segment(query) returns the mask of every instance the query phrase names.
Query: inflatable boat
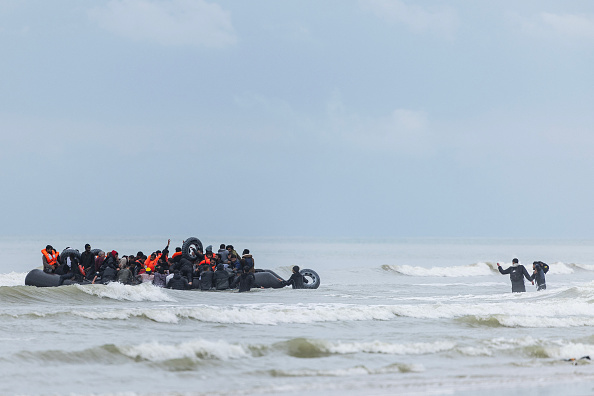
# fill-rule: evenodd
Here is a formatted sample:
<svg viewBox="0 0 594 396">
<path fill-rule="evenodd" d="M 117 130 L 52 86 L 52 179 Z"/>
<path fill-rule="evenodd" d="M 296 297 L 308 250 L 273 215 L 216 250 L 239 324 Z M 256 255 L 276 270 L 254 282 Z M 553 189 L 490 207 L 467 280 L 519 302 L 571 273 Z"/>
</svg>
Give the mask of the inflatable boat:
<svg viewBox="0 0 594 396">
<path fill-rule="evenodd" d="M 27 275 L 25 279 L 25 285 L 40 287 L 55 287 L 64 285 L 83 284 L 91 284 L 89 280 L 78 281 L 67 279 L 60 285 L 60 275 L 47 273 L 44 272 L 40 269 L 32 269 Z M 255 279 L 255 283 L 254 287 L 275 288 L 281 288 L 285 287 L 285 280 L 274 272 L 270 270 L 260 269 L 256 269 L 254 275 Z M 304 284 L 304 289 L 317 289 L 320 284 L 320 279 L 315 271 L 308 269 L 304 269 L 299 272 L 308 279 L 308 283 Z M 196 280 L 199 278 L 193 278 Z"/>
<path fill-rule="evenodd" d="M 77 281 L 70 279 L 66 279 L 60 285 L 60 275 L 47 273 L 39 269 L 33 269 L 27 275 L 25 279 L 25 285 L 40 287 L 55 287 L 63 285 L 84 284 L 91 284 L 89 280 Z M 271 270 L 261 269 L 256 269 L 254 275 L 255 279 L 255 283 L 254 287 L 272 288 L 276 289 L 285 287 L 285 280 L 277 274 Z M 198 238 L 193 237 L 185 240 L 182 249 L 182 256 L 193 263 L 196 259 L 196 252 L 202 249 L 202 244 Z M 310 269 L 303 269 L 299 272 L 307 279 L 307 283 L 303 284 L 305 289 L 317 289 L 320 284 L 320 277 L 316 272 Z M 75 256 L 80 259 L 80 252 L 75 249 L 65 249 L 58 258 L 59 263 L 64 263 L 66 257 Z M 97 255 L 103 250 L 94 248 L 91 252 Z M 97 283 L 102 283 L 99 279 Z"/>
</svg>

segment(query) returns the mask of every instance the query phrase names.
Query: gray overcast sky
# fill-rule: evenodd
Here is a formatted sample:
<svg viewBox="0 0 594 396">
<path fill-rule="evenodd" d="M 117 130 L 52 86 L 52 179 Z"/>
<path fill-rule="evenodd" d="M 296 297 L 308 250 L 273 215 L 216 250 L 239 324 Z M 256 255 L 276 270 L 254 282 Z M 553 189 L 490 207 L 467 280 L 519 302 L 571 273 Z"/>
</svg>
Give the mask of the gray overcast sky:
<svg viewBox="0 0 594 396">
<path fill-rule="evenodd" d="M 513 237 L 594 237 L 594 154 L 594 1 L 456 1 L 342 0 L 312 1 L 96 0 L 1 0 L 0 5 L 0 184 L 2 188 L 0 234 L 166 235 L 414 237 L 418 236 Z"/>
</svg>

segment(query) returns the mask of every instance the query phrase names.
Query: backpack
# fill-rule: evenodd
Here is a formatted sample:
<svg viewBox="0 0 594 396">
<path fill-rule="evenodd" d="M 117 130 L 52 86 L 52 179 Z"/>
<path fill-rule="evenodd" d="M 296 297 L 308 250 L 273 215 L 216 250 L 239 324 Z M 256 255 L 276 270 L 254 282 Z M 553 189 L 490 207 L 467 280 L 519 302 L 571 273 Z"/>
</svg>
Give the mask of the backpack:
<svg viewBox="0 0 594 396">
<path fill-rule="evenodd" d="M 512 282 L 516 282 L 522 280 L 523 274 L 523 272 L 520 266 L 516 266 L 518 267 L 514 267 L 510 273 L 510 279 Z"/>
<path fill-rule="evenodd" d="M 540 261 L 537 261 L 536 264 L 538 264 L 545 274 L 548 272 L 549 268 L 548 264 L 545 263 Z"/>
</svg>

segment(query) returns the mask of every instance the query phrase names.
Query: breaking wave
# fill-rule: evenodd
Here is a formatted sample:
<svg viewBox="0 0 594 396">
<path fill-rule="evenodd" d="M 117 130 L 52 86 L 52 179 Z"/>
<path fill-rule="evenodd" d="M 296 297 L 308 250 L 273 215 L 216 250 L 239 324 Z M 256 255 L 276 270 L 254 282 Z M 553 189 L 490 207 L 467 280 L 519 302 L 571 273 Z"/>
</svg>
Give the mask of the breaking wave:
<svg viewBox="0 0 594 396">
<path fill-rule="evenodd" d="M 423 277 L 459 277 L 482 276 L 487 276 L 493 274 L 494 269 L 487 263 L 478 263 L 464 266 L 442 267 L 435 267 L 429 268 L 405 265 L 383 265 L 382 269 L 386 271 L 395 272 L 401 275 Z"/>
</svg>

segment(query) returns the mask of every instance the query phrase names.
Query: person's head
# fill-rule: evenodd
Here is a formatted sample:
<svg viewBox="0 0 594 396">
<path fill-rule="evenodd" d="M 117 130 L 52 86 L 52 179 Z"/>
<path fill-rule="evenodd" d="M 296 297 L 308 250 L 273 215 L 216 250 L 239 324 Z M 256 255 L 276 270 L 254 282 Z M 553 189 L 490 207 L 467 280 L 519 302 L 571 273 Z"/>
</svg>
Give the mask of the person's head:
<svg viewBox="0 0 594 396">
<path fill-rule="evenodd" d="M 53 248 L 51 245 L 47 245 L 46 248 L 46 252 L 51 253 L 52 253 L 54 249 Z"/>
<path fill-rule="evenodd" d="M 225 244 L 221 244 L 220 247 L 220 249 L 225 249 L 226 248 Z"/>
<path fill-rule="evenodd" d="M 250 253 L 249 249 L 244 249 L 242 254 L 245 255 Z"/>
<path fill-rule="evenodd" d="M 300 267 L 298 266 L 293 266 L 292 270 L 294 274 L 295 273 L 299 273 L 300 269 Z"/>
<path fill-rule="evenodd" d="M 85 243 L 85 251 L 90 251 L 91 249 L 91 245 L 87 243 L 86 245 Z"/>
<path fill-rule="evenodd" d="M 181 247 L 176 247 L 175 250 L 177 252 L 181 252 L 182 251 Z"/>
<path fill-rule="evenodd" d="M 234 254 L 232 254 L 229 256 L 231 261 L 233 261 L 233 262 L 237 260 L 237 256 Z"/>
<path fill-rule="evenodd" d="M 519 260 L 516 258 L 515 257 L 512 261 L 512 266 L 518 266 L 519 264 Z"/>
<path fill-rule="evenodd" d="M 224 270 L 224 265 L 222 264 L 218 264 L 217 266 L 217 270 L 221 270 L 220 271 Z"/>
<path fill-rule="evenodd" d="M 136 256 L 139 257 L 139 258 L 144 256 L 144 255 L 142 251 L 138 251 L 140 252 L 137 252 Z"/>
<path fill-rule="evenodd" d="M 153 252 L 150 257 L 152 261 L 153 260 L 156 258 L 156 253 Z"/>
<path fill-rule="evenodd" d="M 246 266 L 244 267 L 243 268 L 243 273 L 247 274 L 248 273 L 250 272 L 250 267 Z"/>
<path fill-rule="evenodd" d="M 179 276 L 180 275 L 180 271 L 179 270 L 175 270 L 174 273 L 175 276 Z"/>
<path fill-rule="evenodd" d="M 98 255 L 100 257 L 104 257 L 105 256 L 105 252 L 104 251 L 100 251 Z"/>
<path fill-rule="evenodd" d="M 156 255 L 158 255 L 162 253 L 162 251 L 158 250 L 154 253 L 156 253 Z"/>
<path fill-rule="evenodd" d="M 114 250 L 112 250 L 111 255 L 114 259 L 115 258 L 118 256 L 118 252 Z"/>
<path fill-rule="evenodd" d="M 208 257 L 211 258 L 213 257 L 213 253 L 212 251 L 208 251 L 208 249 L 205 255 Z"/>
<path fill-rule="evenodd" d="M 226 249 L 231 252 L 231 251 L 235 250 L 234 249 L 232 245 L 228 245 L 227 244 Z"/>
</svg>

